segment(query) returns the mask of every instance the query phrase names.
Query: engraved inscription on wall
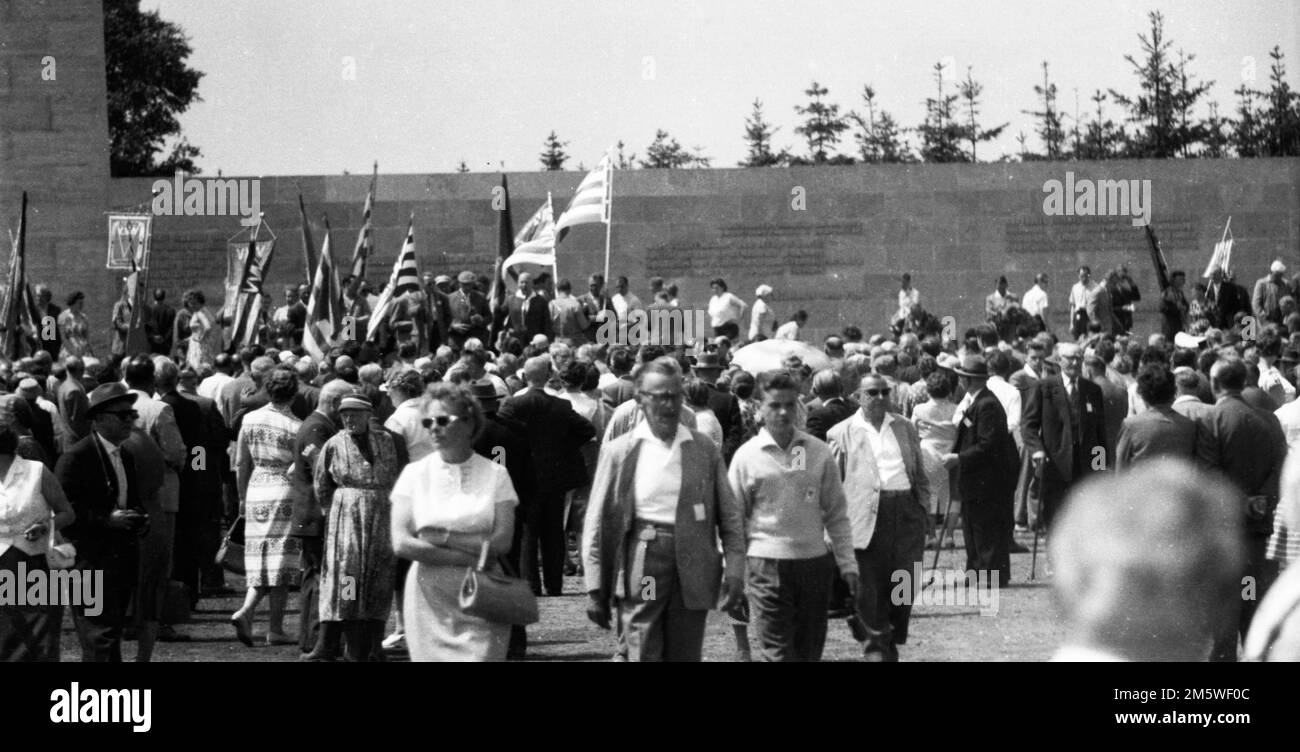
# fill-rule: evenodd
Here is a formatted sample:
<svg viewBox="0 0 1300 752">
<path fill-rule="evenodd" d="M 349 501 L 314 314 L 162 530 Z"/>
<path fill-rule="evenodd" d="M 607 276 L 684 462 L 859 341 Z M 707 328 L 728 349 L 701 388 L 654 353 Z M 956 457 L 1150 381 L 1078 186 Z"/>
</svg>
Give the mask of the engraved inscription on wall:
<svg viewBox="0 0 1300 752">
<path fill-rule="evenodd" d="M 1116 248 L 1147 247 L 1144 228 L 1132 226 L 1129 217 L 1041 217 L 1012 220 L 1005 225 L 1007 251 L 1012 254 L 1061 252 L 1087 254 Z M 1171 217 L 1152 224 L 1153 228 L 1164 249 L 1197 247 L 1198 243 L 1196 222 L 1190 217 Z"/>
<path fill-rule="evenodd" d="M 713 239 L 694 241 L 671 241 L 650 247 L 646 253 L 646 266 L 649 274 L 667 277 L 686 277 L 711 273 L 720 269 L 736 269 L 749 275 L 770 276 L 785 274 L 813 275 L 826 273 L 826 247 L 828 238 L 862 235 L 864 231 L 862 223 L 840 223 L 836 224 L 730 225 L 721 227 Z"/>
</svg>

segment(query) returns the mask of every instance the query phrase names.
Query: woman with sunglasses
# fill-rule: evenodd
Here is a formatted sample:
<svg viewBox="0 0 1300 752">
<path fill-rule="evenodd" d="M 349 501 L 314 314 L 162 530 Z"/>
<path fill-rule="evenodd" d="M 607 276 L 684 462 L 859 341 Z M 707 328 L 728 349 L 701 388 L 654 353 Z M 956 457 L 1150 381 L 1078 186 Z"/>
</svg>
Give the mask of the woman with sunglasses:
<svg viewBox="0 0 1300 752">
<path fill-rule="evenodd" d="M 382 660 L 383 631 L 392 603 L 396 566 L 391 539 L 391 520 L 389 494 L 407 460 L 405 445 L 386 430 L 371 430 L 372 404 L 361 395 L 346 396 L 339 402 L 339 415 L 344 429 L 326 442 L 316 461 L 314 477 L 316 493 L 327 519 L 320 589 L 320 618 L 323 630 L 343 634 L 353 661 Z"/>
<path fill-rule="evenodd" d="M 467 569 L 477 564 L 484 541 L 489 544 L 489 571 L 500 571 L 495 561 L 510 550 L 518 497 L 504 465 L 475 454 L 472 444 L 487 424 L 481 407 L 467 386 L 440 382 L 430 386 L 422 408 L 423 424 L 432 436 L 435 452 L 405 467 L 391 493 L 393 548 L 398 556 L 415 562 L 407 579 L 402 608 L 411 661 L 501 661 L 505 659 L 511 627 L 464 614 L 459 607 L 459 591 Z"/>
</svg>

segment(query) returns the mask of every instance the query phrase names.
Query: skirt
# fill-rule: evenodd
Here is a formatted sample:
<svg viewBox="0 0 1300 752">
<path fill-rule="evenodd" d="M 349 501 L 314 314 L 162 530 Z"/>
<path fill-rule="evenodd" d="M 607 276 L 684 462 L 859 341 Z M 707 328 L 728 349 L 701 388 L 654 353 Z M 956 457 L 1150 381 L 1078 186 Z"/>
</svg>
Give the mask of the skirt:
<svg viewBox="0 0 1300 752">
<path fill-rule="evenodd" d="M 467 567 L 436 566 L 416 561 L 406 579 L 403 616 L 411 662 L 457 661 L 464 662 L 497 662 L 505 660 L 510 636 L 510 625 L 493 623 L 464 614 L 459 607 L 459 593 Z"/>
<path fill-rule="evenodd" d="M 285 472 L 258 467 L 253 470 L 248 486 L 245 504 L 245 554 L 246 582 L 248 587 L 298 585 L 300 578 L 301 539 L 289 535 L 292 531 L 293 489 Z"/>
<path fill-rule="evenodd" d="M 57 662 L 60 658 L 60 630 L 62 618 L 62 609 L 61 605 L 47 606 L 32 606 L 0 605 L 0 662 Z M 18 575 L 18 564 L 24 563 L 26 572 L 48 569 L 45 554 L 30 555 L 11 545 L 0 557 L 0 571 L 8 572 L 15 582 Z"/>
</svg>

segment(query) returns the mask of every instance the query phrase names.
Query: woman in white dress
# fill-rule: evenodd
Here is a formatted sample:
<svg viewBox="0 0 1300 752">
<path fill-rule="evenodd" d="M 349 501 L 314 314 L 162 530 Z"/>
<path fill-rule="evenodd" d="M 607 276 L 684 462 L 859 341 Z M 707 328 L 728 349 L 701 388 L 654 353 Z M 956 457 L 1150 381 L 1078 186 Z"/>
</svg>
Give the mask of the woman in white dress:
<svg viewBox="0 0 1300 752">
<path fill-rule="evenodd" d="M 761 284 L 755 290 L 756 299 L 751 311 L 751 320 L 747 340 L 753 342 L 770 337 L 776 331 L 776 315 L 768 301 L 773 292 L 772 286 Z"/>
<path fill-rule="evenodd" d="M 184 304 L 190 312 L 189 322 L 190 336 L 186 360 L 188 365 L 197 372 L 202 370 L 204 365 L 211 366 L 216 356 L 222 349 L 222 331 L 215 318 L 206 308 L 206 300 L 202 291 L 193 290 L 186 294 Z"/>
<path fill-rule="evenodd" d="M 469 387 L 442 382 L 431 385 L 422 407 L 423 425 L 431 432 L 436 451 L 405 467 L 392 491 L 392 541 L 397 555 L 415 562 L 407 579 L 402 608 L 411 661 L 504 661 L 509 641 L 510 625 L 489 622 L 460 611 L 459 592 L 468 567 L 476 566 L 484 540 L 489 544 L 490 563 L 507 553 L 511 546 L 518 497 L 505 467 L 474 453 L 473 442 L 487 424 L 482 409 Z M 494 562 L 489 570 L 500 571 Z"/>
<path fill-rule="evenodd" d="M 937 369 L 926 378 L 928 400 L 913 407 L 912 419 L 918 430 L 921 446 L 923 467 L 928 479 L 931 491 L 930 514 L 934 516 L 949 514 L 944 521 L 946 546 L 953 547 L 952 532 L 960 504 L 955 499 L 950 509 L 948 505 L 952 492 L 949 470 L 944 467 L 942 456 L 950 452 L 956 438 L 957 426 L 952 422 L 957 406 L 951 400 L 950 384 L 946 373 Z"/>
</svg>

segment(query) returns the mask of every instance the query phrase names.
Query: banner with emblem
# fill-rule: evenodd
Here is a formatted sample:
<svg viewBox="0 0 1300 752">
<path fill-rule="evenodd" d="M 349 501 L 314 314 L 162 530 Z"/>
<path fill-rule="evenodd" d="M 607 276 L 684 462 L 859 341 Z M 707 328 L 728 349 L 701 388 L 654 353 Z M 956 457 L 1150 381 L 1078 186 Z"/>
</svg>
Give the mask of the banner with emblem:
<svg viewBox="0 0 1300 752">
<path fill-rule="evenodd" d="M 109 214 L 108 219 L 108 251 L 106 268 L 116 270 L 147 269 L 151 234 L 152 214 Z"/>
</svg>

